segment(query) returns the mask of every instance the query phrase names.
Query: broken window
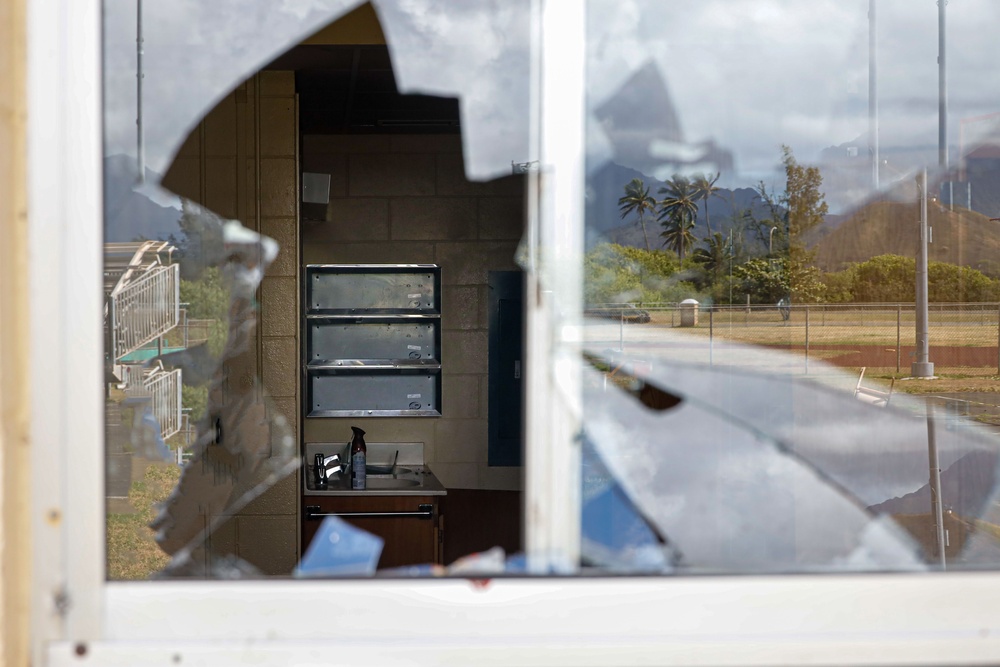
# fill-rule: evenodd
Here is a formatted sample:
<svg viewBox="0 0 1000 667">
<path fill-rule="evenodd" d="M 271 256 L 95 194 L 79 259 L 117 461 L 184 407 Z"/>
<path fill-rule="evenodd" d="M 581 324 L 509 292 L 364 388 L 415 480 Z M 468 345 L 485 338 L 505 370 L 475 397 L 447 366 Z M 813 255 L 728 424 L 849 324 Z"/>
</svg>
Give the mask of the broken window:
<svg viewBox="0 0 1000 667">
<path fill-rule="evenodd" d="M 945 10 L 892 2 L 813 3 L 653 2 L 617 3 L 594 0 L 587 3 L 587 181 L 583 340 L 590 355 L 583 383 L 583 441 L 607 466 L 595 480 L 613 479 L 670 548 L 655 562 L 642 549 L 602 552 L 595 564 L 668 572 L 806 572 L 980 568 L 997 566 L 996 493 L 998 402 L 985 393 L 996 374 L 997 273 L 972 238 L 996 238 L 995 210 L 983 158 L 995 149 L 998 119 L 977 81 L 995 79 L 994 66 L 978 58 L 980 6 L 948 9 L 948 63 L 939 72 L 936 59 Z"/>
<path fill-rule="evenodd" d="M 534 493 L 547 446 L 569 452 L 573 526 L 560 545 L 513 539 L 528 558 L 493 552 L 455 572 L 750 573 L 993 567 L 1000 527 L 996 512 L 995 376 L 1000 289 L 995 264 L 996 119 L 979 83 L 994 78 L 973 22 L 993 7 L 953 8 L 949 30 L 967 43 L 952 59 L 942 146 L 938 152 L 937 15 L 886 2 L 877 17 L 865 3 L 587 3 L 582 97 L 556 99 L 557 74 L 537 55 L 548 47 L 530 3 L 328 2 L 107 4 L 104 16 L 106 426 L 108 578 L 179 576 L 236 578 L 303 573 L 302 521 L 348 511 L 313 510 L 304 500 L 321 443 L 345 447 L 356 424 L 389 460 L 397 444 L 421 444 L 419 457 L 448 489 Z M 432 265 L 441 273 L 440 352 L 441 418 L 309 418 L 307 414 L 305 266 Z M 555 394 L 561 415 L 526 414 L 525 469 L 487 465 L 489 272 L 525 272 L 526 355 L 509 371 Z M 583 116 L 585 129 L 567 144 L 548 143 L 556 103 Z M 321 528 L 322 539 L 356 556 L 365 543 Z M 459 532 L 432 536 L 438 566 Z M 425 519 L 419 507 L 376 511 Z M 573 428 L 543 430 L 548 416 Z"/>
<path fill-rule="evenodd" d="M 515 257 L 524 226 L 524 171 L 531 161 L 528 137 L 530 35 L 527 2 L 498 9 L 487 3 L 456 3 L 446 15 L 433 4 L 377 5 L 333 1 L 291 6 L 114 4 L 105 7 L 105 253 L 107 538 L 109 578 L 192 577 L 228 578 L 309 573 L 301 554 L 325 514 L 308 503 L 313 454 L 344 447 L 353 424 L 368 430 L 370 461 L 369 488 L 385 502 L 395 489 L 418 504 L 404 509 L 361 508 L 361 514 L 411 518 L 426 528 L 431 547 L 403 563 L 444 562 L 439 507 L 426 511 L 419 489 L 444 489 L 426 482 L 435 466 L 442 482 L 461 489 L 487 476 L 486 488 L 518 494 L 520 469 L 485 470 L 486 372 L 473 357 L 485 356 L 488 270 L 519 271 Z M 305 309 L 300 292 L 307 265 L 395 265 L 395 275 L 424 280 L 405 265 L 430 265 L 431 286 L 408 289 L 435 302 L 431 319 L 384 307 L 361 328 L 334 327 L 358 303 L 324 303 L 321 309 Z M 346 351 L 365 328 L 394 356 L 395 339 L 408 343 L 402 366 L 353 357 L 350 363 L 375 368 L 369 376 L 324 368 L 319 389 L 300 378 L 304 353 L 320 323 L 326 347 Z M 405 386 L 407 410 L 333 410 L 338 414 L 358 413 L 350 420 L 319 417 L 304 405 L 314 389 L 335 397 L 379 401 L 397 386 Z M 451 442 L 434 460 L 435 433 L 472 434 L 472 442 Z M 505 535 L 515 554 L 521 517 L 510 517 Z M 445 408 L 412 409 L 443 389 Z M 375 281 L 394 272 L 360 270 Z M 318 270 L 318 280 L 341 273 Z M 425 417 L 441 414 L 439 427 Z"/>
</svg>

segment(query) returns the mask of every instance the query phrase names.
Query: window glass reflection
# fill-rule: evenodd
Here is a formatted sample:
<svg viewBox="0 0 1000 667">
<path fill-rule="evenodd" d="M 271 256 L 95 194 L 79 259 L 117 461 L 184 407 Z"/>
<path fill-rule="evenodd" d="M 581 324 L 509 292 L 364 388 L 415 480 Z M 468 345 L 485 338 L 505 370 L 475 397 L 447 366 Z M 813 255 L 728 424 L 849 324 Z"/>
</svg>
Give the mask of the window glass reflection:
<svg viewBox="0 0 1000 667">
<path fill-rule="evenodd" d="M 495 545 L 514 555 L 521 550 L 521 469 L 515 465 L 488 466 L 489 384 L 490 284 L 513 285 L 503 299 L 504 312 L 521 314 L 520 270 L 514 259 L 524 226 L 524 178 L 512 166 L 528 162 L 528 3 L 373 4 L 331 0 L 311 3 L 110 3 L 105 9 L 105 182 L 108 578 L 362 575 L 413 565 L 402 574 L 443 573 L 445 563 L 468 569 L 480 563 L 459 558 Z M 322 521 L 332 510 L 315 511 L 308 478 L 316 452 L 328 458 L 349 439 L 352 425 L 369 433 L 369 493 L 358 524 L 382 541 L 386 514 L 420 535 L 400 546 L 389 541 L 363 569 L 311 569 L 301 557 L 319 528 L 323 543 L 344 537 L 337 555 L 353 543 L 341 523 Z M 440 265 L 428 305 L 417 313 L 382 312 L 363 327 L 343 328 L 349 304 L 333 304 L 316 320 L 301 295 L 307 265 Z M 380 387 L 410 387 L 391 406 L 430 405 L 421 415 L 386 415 L 394 410 L 312 409 L 313 375 L 330 387 L 347 378 L 338 399 L 381 400 Z M 481 545 L 472 530 L 456 530 L 452 540 L 443 541 L 442 500 L 446 486 L 460 511 L 487 496 L 504 517 Z M 503 430 L 508 455 L 521 447 L 517 395 L 503 398 L 515 413 Z M 370 330 L 384 335 L 369 356 L 350 348 Z M 314 340 L 343 353 L 333 360 L 309 356 Z M 311 374 L 316 365 L 348 359 L 360 373 L 325 367 Z M 475 513 L 455 511 L 453 525 L 475 525 Z"/>
<path fill-rule="evenodd" d="M 989 518 L 995 513 L 998 403 L 991 395 L 997 369 L 999 280 L 992 254 L 1000 232 L 993 196 L 999 174 L 988 164 L 997 140 L 997 101 L 983 92 L 982 82 L 997 79 L 978 22 L 997 10 L 986 2 L 942 9 L 888 0 L 827 3 L 765 2 L 611 2 L 588 1 L 587 196 L 583 335 L 593 356 L 584 393 L 587 437 L 633 504 L 677 554 L 671 571 L 755 572 L 994 567 L 998 534 Z M 653 411 L 648 387 L 680 399 L 674 409 Z M 946 30 L 946 85 L 939 86 L 938 27 Z"/>
<path fill-rule="evenodd" d="M 537 165 L 528 141 L 531 20 L 527 3 L 359 3 L 331 0 L 306 5 L 189 3 L 107 7 L 105 14 L 105 172 L 108 561 L 109 578 L 362 574 L 520 573 L 521 541 L 522 374 L 547 372 L 552 359 L 525 359 L 516 342 L 524 317 L 522 267 L 515 259 L 525 224 L 525 174 Z M 976 25 L 998 10 L 984 0 L 948 9 L 947 116 L 939 147 L 938 12 L 898 0 L 835 2 L 612 2 L 588 1 L 584 284 L 581 569 L 606 573 L 809 572 L 994 567 L 998 545 L 995 377 L 1000 369 L 996 113 L 988 46 Z M 430 469 L 446 495 L 362 511 L 428 523 L 401 558 L 390 544 L 309 573 L 301 559 L 310 542 L 371 545 L 329 516 L 346 512 L 309 497 L 310 482 L 333 474 L 353 426 L 365 431 L 380 498 L 418 498 L 398 491 Z M 406 265 L 427 265 L 433 289 L 414 288 L 421 312 L 348 313 L 386 333 L 373 356 L 346 350 L 359 331 L 334 304 L 304 304 L 306 267 L 332 266 L 384 277 Z M 389 409 L 323 404 L 362 395 L 374 402 L 400 377 L 416 383 Z M 475 530 L 482 501 L 502 510 L 489 535 L 477 543 Z M 432 339 L 394 353 L 394 336 Z M 425 407 L 425 391 L 434 397 L 433 418 L 405 413 Z M 322 356 L 312 346 L 324 339 L 341 354 Z M 137 80 L 137 29 L 142 25 L 142 71 Z M 560 283 L 542 274 L 542 290 Z"/>
</svg>

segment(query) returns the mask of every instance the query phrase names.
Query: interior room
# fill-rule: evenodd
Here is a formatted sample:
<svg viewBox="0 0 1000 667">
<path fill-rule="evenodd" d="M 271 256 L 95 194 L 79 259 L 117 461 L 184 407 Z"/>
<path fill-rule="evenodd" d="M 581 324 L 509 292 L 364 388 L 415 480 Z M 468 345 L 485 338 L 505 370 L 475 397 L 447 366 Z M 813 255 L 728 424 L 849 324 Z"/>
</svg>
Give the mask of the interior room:
<svg viewBox="0 0 1000 667">
<path fill-rule="evenodd" d="M 234 554 L 270 576 L 290 573 L 315 530 L 317 501 L 310 490 L 311 454 L 342 451 L 352 439 L 352 426 L 364 430 L 371 464 L 378 453 L 430 469 L 445 492 L 433 497 L 433 517 L 418 528 L 432 527 L 433 551 L 408 547 L 414 529 L 405 519 L 360 523 L 387 540 L 381 567 L 429 562 L 449 564 L 459 557 L 496 546 L 515 554 L 522 547 L 521 273 L 515 258 L 525 222 L 525 178 L 514 174 L 491 182 L 471 182 L 465 177 L 459 100 L 398 93 L 389 49 L 373 9 L 366 4 L 302 42 L 223 97 L 190 134 L 162 182 L 166 188 L 276 240 L 281 246 L 260 287 L 256 347 L 225 363 L 227 383 L 253 384 L 260 377 L 271 416 L 283 415 L 293 428 L 305 465 L 244 508 L 211 535 L 209 547 L 216 554 Z M 367 271 L 392 272 L 392 267 L 420 265 L 432 278 L 430 318 L 425 324 L 433 340 L 424 369 L 375 371 L 390 386 L 405 376 L 430 388 L 429 410 L 318 404 L 324 381 L 339 378 L 360 389 L 367 371 L 309 370 L 314 335 L 306 276 L 311 267 L 343 267 L 320 275 L 349 273 L 359 265 L 380 265 Z M 349 510 L 407 508 L 415 501 L 390 490 L 370 500 L 353 498 Z M 325 334 L 331 341 L 357 330 L 343 311 Z M 400 323 L 382 319 L 377 322 L 387 330 Z"/>
</svg>

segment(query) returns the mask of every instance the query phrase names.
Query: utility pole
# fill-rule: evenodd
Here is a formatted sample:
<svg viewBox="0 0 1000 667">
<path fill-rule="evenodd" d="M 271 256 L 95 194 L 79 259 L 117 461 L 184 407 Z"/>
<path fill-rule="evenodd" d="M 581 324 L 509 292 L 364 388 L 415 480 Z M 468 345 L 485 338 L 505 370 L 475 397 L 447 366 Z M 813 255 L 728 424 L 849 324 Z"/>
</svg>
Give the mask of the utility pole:
<svg viewBox="0 0 1000 667">
<path fill-rule="evenodd" d="M 938 4 L 939 52 L 938 56 L 939 84 L 939 165 L 943 170 L 947 168 L 949 163 L 947 141 L 947 116 L 948 112 L 947 93 L 946 48 L 946 28 L 945 9 L 947 4 L 946 0 L 938 0 Z"/>
<path fill-rule="evenodd" d="M 872 162 L 872 176 L 873 188 L 876 192 L 879 188 L 879 166 L 880 161 L 879 152 L 878 121 L 877 73 L 876 6 L 876 0 L 869 0 L 869 76 L 868 80 L 869 88 L 868 94 L 869 112 L 869 151 Z"/>
<path fill-rule="evenodd" d="M 919 244 L 916 268 L 916 329 L 915 334 L 916 358 L 911 365 L 911 375 L 915 378 L 930 378 L 934 376 L 934 364 L 929 361 L 928 289 L 928 247 L 929 235 L 928 216 L 927 169 L 923 168 L 918 182 L 920 207 Z"/>
<path fill-rule="evenodd" d="M 926 407 L 926 415 L 928 439 L 929 486 L 931 493 L 931 510 L 934 523 L 934 528 L 936 555 L 937 560 L 942 569 L 946 569 L 946 549 L 947 543 L 944 526 L 939 455 L 936 443 L 936 433 L 933 404 L 928 400 Z"/>
<path fill-rule="evenodd" d="M 939 165 L 948 180 L 948 201 L 949 209 L 953 209 L 953 186 L 951 177 L 947 175 L 949 164 L 947 137 L 948 97 L 947 84 L 946 55 L 946 25 L 945 10 L 948 0 L 938 0 L 939 56 L 938 54 L 939 86 Z"/>
<path fill-rule="evenodd" d="M 137 151 L 138 183 L 145 184 L 145 178 L 144 133 L 142 113 L 143 107 L 142 85 L 144 76 L 143 69 L 143 52 L 144 46 L 142 12 L 142 0 L 136 0 L 137 18 L 137 36 L 136 40 L 137 54 L 136 86 L 137 96 L 137 116 L 136 120 L 137 130 Z"/>
</svg>

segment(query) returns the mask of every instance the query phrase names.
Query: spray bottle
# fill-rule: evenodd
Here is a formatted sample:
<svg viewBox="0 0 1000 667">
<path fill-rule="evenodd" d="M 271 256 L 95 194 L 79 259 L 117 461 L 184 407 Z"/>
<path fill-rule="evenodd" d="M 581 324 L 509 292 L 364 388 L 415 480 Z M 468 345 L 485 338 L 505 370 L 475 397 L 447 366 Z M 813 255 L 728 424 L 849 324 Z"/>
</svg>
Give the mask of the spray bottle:
<svg viewBox="0 0 1000 667">
<path fill-rule="evenodd" d="M 350 450 L 351 472 L 351 486 L 352 490 L 364 490 L 366 487 L 366 460 L 367 448 L 363 437 L 365 433 L 363 430 L 357 427 L 351 427 L 354 435 L 351 444 Z"/>
</svg>

